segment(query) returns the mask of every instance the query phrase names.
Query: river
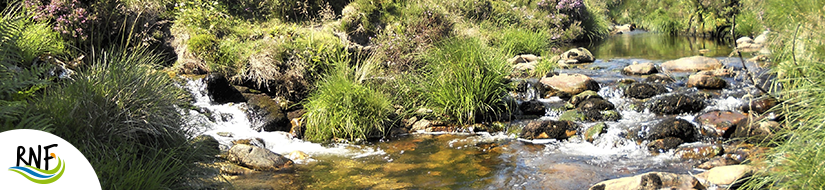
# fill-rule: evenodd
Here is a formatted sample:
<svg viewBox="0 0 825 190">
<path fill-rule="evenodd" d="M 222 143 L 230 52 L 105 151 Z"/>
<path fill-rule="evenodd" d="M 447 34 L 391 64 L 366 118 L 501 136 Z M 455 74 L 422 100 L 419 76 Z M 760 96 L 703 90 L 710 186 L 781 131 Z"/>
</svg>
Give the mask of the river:
<svg viewBox="0 0 825 190">
<path fill-rule="evenodd" d="M 597 182 L 654 171 L 661 171 L 684 174 L 702 172 L 694 168 L 698 161 L 681 159 L 672 152 L 652 153 L 645 146 L 623 136 L 633 127 L 653 125 L 664 117 L 645 111 L 634 111 L 630 102 L 619 87 L 620 80 L 629 79 L 640 81 L 641 77 L 626 76 L 619 72 L 622 68 L 634 62 L 652 62 L 658 65 L 665 61 L 699 54 L 699 50 L 706 49 L 705 55 L 719 59 L 728 67 L 741 68 L 740 60 L 726 57 L 732 50 L 728 45 L 711 40 L 641 32 L 635 32 L 629 35 L 617 35 L 599 42 L 575 45 L 587 47 L 597 58 L 596 62 L 566 69 L 556 69 L 561 73 L 581 73 L 594 78 L 602 87 L 598 93 L 616 106 L 623 118 L 617 121 L 607 122 L 607 131 L 591 143 L 576 137 L 562 141 L 553 140 L 533 141 L 520 139 L 513 133 L 531 120 L 510 121 L 506 132 L 488 133 L 418 133 L 363 145 L 332 144 L 324 145 L 294 139 L 284 132 L 258 132 L 250 129 L 244 103 L 213 104 L 206 93 L 202 79 L 189 81 L 185 87 L 195 95 L 195 106 L 208 109 L 214 114 L 222 114 L 224 119 L 213 122 L 193 110 L 193 121 L 202 125 L 201 133 L 213 136 L 226 147 L 235 139 L 261 138 L 269 150 L 285 155 L 297 150 L 311 155 L 310 160 L 297 160 L 294 171 L 287 173 L 263 173 L 233 177 L 228 181 L 239 188 L 306 189 L 586 189 Z M 742 103 L 740 97 L 747 93 L 742 79 L 726 78 L 732 86 L 722 90 L 706 90 L 712 97 L 705 101 L 710 105 L 703 111 L 720 110 L 737 110 Z M 539 120 L 558 119 L 560 114 L 549 109 Z M 673 88 L 683 86 L 687 74 L 677 75 Z M 696 114 L 683 114 L 676 116 L 692 122 Z M 558 99 L 541 99 L 546 105 L 558 105 Z M 582 121 L 582 131 L 596 123 Z M 220 136 L 218 132 L 231 132 L 233 137 Z M 718 143 L 711 141 L 704 141 L 697 144 Z"/>
</svg>

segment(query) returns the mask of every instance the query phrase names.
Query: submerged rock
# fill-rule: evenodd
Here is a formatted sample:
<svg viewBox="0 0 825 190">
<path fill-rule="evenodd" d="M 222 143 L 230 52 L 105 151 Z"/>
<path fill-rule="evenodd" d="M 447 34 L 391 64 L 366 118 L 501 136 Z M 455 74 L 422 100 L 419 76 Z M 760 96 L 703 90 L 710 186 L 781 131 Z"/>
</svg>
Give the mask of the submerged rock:
<svg viewBox="0 0 825 190">
<path fill-rule="evenodd" d="M 566 94 L 567 97 L 579 94 L 587 90 L 598 91 L 600 88 L 599 84 L 594 80 L 586 75 L 580 74 L 560 74 L 549 77 L 545 77 L 540 80 L 544 87 L 547 91 L 547 96 L 558 95 Z"/>
<path fill-rule="evenodd" d="M 706 189 L 697 179 L 690 175 L 684 174 L 677 174 L 662 172 L 650 172 L 648 173 L 642 174 L 635 176 L 610 180 L 598 183 L 589 188 L 591 190 L 647 190 L 670 189 Z"/>
<path fill-rule="evenodd" d="M 279 154 L 273 152 L 267 149 L 245 144 L 235 144 L 227 153 L 227 157 L 231 162 L 260 171 L 275 171 L 289 167 L 294 163 L 287 158 Z"/>
<path fill-rule="evenodd" d="M 659 114 L 672 114 L 691 113 L 700 111 L 706 107 L 704 100 L 699 98 L 682 94 L 671 94 L 667 95 L 659 96 L 653 98 L 652 100 L 645 103 L 645 106 L 649 108 L 650 111 Z"/>
<path fill-rule="evenodd" d="M 669 61 L 662 63 L 661 67 L 666 71 L 671 72 L 684 72 L 707 71 L 717 69 L 722 67 L 722 63 L 717 59 L 701 56 L 692 56 Z"/>
<path fill-rule="evenodd" d="M 554 139 L 563 140 L 576 135 L 577 131 L 579 127 L 576 123 L 569 121 L 561 121 L 546 120 L 542 121 L 533 121 L 529 123 L 523 128 L 521 133 L 519 136 L 520 138 L 529 139 Z"/>
<path fill-rule="evenodd" d="M 625 96 L 638 99 L 645 99 L 653 97 L 658 95 L 663 94 L 668 92 L 667 88 L 662 84 L 650 83 L 633 83 L 628 86 L 625 90 Z"/>
<path fill-rule="evenodd" d="M 655 73 L 659 72 L 658 71 L 653 63 L 649 62 L 642 63 L 640 64 L 636 62 L 635 62 L 631 65 L 627 66 L 623 68 L 622 73 L 626 75 L 647 75 Z"/>
</svg>

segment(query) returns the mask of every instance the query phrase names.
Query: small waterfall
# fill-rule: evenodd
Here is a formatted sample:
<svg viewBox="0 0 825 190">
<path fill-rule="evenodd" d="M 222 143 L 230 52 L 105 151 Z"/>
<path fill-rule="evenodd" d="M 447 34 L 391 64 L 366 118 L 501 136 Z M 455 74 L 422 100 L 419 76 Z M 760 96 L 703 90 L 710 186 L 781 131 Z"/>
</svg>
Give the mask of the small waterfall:
<svg viewBox="0 0 825 190">
<path fill-rule="evenodd" d="M 259 132 L 252 129 L 247 114 L 247 103 L 238 103 L 216 104 L 208 95 L 204 79 L 187 79 L 185 89 L 192 93 L 194 100 L 193 106 L 197 107 L 198 110 L 188 110 L 189 124 L 196 127 L 196 133 L 212 136 L 221 143 L 222 148 L 227 149 L 233 145 L 232 140 L 249 139 L 261 139 L 266 148 L 276 153 L 285 155 L 295 151 L 301 151 L 312 156 L 325 155 L 334 155 L 350 157 L 361 157 L 369 155 L 376 155 L 383 154 L 382 150 L 371 147 L 340 144 L 335 144 L 327 146 L 294 138 L 291 134 L 282 131 L 266 132 Z"/>
</svg>

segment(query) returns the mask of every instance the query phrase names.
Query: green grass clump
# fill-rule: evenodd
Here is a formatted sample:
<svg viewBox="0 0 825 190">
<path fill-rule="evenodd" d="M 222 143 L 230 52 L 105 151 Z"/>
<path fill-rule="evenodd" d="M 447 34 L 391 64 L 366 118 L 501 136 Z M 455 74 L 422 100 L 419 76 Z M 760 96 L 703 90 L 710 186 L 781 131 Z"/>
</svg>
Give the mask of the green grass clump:
<svg viewBox="0 0 825 190">
<path fill-rule="evenodd" d="M 487 46 L 474 38 L 455 37 L 444 41 L 425 55 L 428 64 L 427 69 L 430 73 L 426 76 L 425 87 L 428 101 L 438 112 L 450 116 L 452 120 L 465 124 L 487 120 L 494 120 L 507 113 L 506 105 L 502 98 L 506 95 L 507 87 L 504 77 L 510 74 L 511 68 L 505 61 L 503 53 Z"/>
<path fill-rule="evenodd" d="M 494 41 L 494 44 L 498 45 L 501 49 L 509 55 L 529 54 L 542 55 L 549 55 L 549 51 L 553 44 L 550 35 L 545 32 L 540 30 L 536 31 L 532 31 L 524 29 L 513 28 L 504 30 L 500 35 L 500 38 Z"/>
<path fill-rule="evenodd" d="M 335 138 L 347 139 L 353 142 L 360 140 L 366 140 L 372 137 L 383 137 L 388 130 L 389 116 L 393 112 L 390 96 L 371 87 L 363 82 L 370 72 L 372 63 L 351 67 L 347 66 L 349 61 L 339 58 L 336 69 L 320 80 L 316 90 L 307 98 L 305 106 L 306 110 L 306 139 L 315 142 L 325 141 Z"/>
<path fill-rule="evenodd" d="M 187 146 L 187 128 L 178 109 L 187 103 L 183 100 L 187 95 L 168 75 L 153 68 L 161 62 L 158 55 L 145 50 L 134 50 L 126 51 L 115 48 L 104 51 L 93 59 L 87 69 L 73 77 L 73 81 L 60 84 L 48 89 L 43 95 L 34 101 L 38 111 L 45 114 L 55 126 L 53 133 L 65 139 L 77 147 L 88 159 L 97 172 L 103 188 L 110 189 L 116 188 L 139 189 L 181 188 L 182 182 L 189 174 L 192 162 L 203 156 Z"/>
</svg>

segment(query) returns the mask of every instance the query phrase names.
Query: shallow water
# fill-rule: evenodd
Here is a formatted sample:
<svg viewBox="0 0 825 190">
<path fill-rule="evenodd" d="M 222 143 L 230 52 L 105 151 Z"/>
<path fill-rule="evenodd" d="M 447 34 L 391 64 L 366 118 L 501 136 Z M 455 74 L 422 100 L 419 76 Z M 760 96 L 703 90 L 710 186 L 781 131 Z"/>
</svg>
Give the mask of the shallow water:
<svg viewBox="0 0 825 190">
<path fill-rule="evenodd" d="M 722 57 L 730 53 L 730 47 L 714 41 L 649 33 L 639 33 L 632 35 L 614 36 L 598 43 L 583 45 L 592 51 L 598 60 L 594 63 L 557 71 L 563 73 L 581 73 L 595 78 L 602 87 L 599 94 L 616 105 L 623 118 L 614 122 L 606 122 L 608 131 L 591 143 L 576 137 L 563 141 L 550 140 L 530 141 L 519 139 L 512 134 L 529 121 L 513 121 L 509 123 L 508 132 L 490 133 L 431 134 L 415 133 L 408 136 L 362 145 L 322 145 L 293 138 L 285 132 L 259 132 L 251 130 L 245 111 L 246 103 L 226 104 L 213 104 L 206 94 L 202 80 L 190 80 L 186 86 L 196 97 L 196 106 L 211 110 L 212 114 L 227 116 L 213 122 L 201 113 L 191 110 L 192 122 L 200 126 L 203 134 L 212 135 L 228 148 L 235 139 L 262 138 L 267 148 L 277 153 L 285 155 L 297 150 L 309 154 L 313 159 L 297 161 L 294 173 L 286 174 L 280 173 L 239 176 L 230 180 L 242 187 L 271 187 L 277 189 L 501 189 L 586 189 L 593 184 L 604 180 L 635 175 L 651 171 L 661 171 L 677 173 L 700 173 L 693 167 L 697 161 L 681 160 L 671 152 L 655 154 L 648 151 L 646 147 L 624 137 L 629 129 L 651 126 L 663 117 L 644 111 L 633 111 L 631 100 L 624 98 L 617 81 L 624 79 L 642 80 L 642 78 L 625 76 L 619 72 L 622 68 L 634 62 L 653 62 L 660 65 L 664 61 L 698 54 L 698 49 L 708 49 L 708 55 L 722 60 L 728 66 L 741 69 L 741 63 L 736 59 Z M 749 91 L 738 77 L 729 77 L 734 87 L 722 90 L 705 91 L 713 98 L 708 100 L 709 106 L 705 110 L 734 110 L 743 103 L 738 99 Z M 540 119 L 557 119 L 558 114 L 548 110 L 548 114 Z M 586 122 L 581 124 L 580 134 L 596 122 Z M 541 99 L 549 105 L 557 105 L 560 100 Z M 691 121 L 697 115 L 685 114 L 677 116 Z M 220 136 L 218 132 L 232 132 L 232 137 Z M 674 88 L 685 84 L 677 82 L 669 87 Z"/>
</svg>

